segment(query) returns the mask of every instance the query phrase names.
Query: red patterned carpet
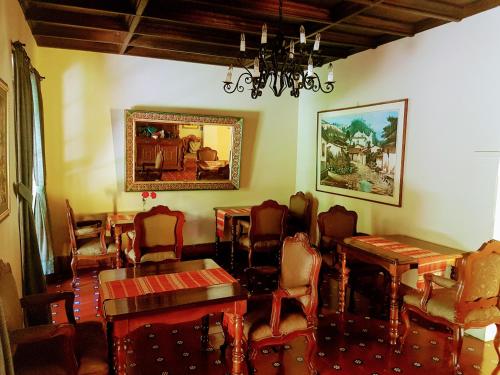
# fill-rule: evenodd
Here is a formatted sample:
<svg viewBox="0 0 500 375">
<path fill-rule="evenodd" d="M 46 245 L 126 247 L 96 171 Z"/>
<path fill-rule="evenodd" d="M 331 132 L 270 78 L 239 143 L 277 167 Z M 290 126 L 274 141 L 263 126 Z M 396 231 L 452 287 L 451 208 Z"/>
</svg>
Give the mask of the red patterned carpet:
<svg viewBox="0 0 500 375">
<path fill-rule="evenodd" d="M 313 363 L 319 374 L 434 374 L 452 374 L 449 358 L 451 335 L 438 327 L 430 326 L 426 323 L 412 321 L 412 330 L 402 352 L 389 348 L 386 340 L 387 322 L 365 315 L 367 311 L 373 311 L 363 296 L 355 294 L 356 312 L 346 314 L 342 330 L 339 315 L 335 313 L 336 293 L 336 281 L 328 278 L 321 286 L 324 304 L 319 317 L 319 326 L 317 330 L 317 342 Z M 182 375 L 187 374 L 222 375 L 228 372 L 225 363 L 230 364 L 230 350 L 226 351 L 227 360 L 221 359 L 219 348 L 223 341 L 220 315 L 212 315 L 210 319 L 210 349 L 204 353 L 200 349 L 200 321 L 175 326 L 161 325 L 147 325 L 131 334 L 127 355 L 128 374 Z M 299 337 L 285 346 L 264 349 L 257 357 L 254 366 L 258 375 L 295 375 L 308 374 L 305 358 L 305 341 Z M 486 343 L 466 335 L 461 358 L 462 374 L 490 374 L 500 372 L 495 351 L 492 342 Z M 79 321 L 99 320 L 97 270 L 82 270 L 78 285 L 75 289 L 75 315 Z M 56 323 L 64 320 L 63 305 L 53 304 L 53 318 Z M 50 286 L 50 290 L 71 290 L 70 280 L 60 284 Z"/>
</svg>

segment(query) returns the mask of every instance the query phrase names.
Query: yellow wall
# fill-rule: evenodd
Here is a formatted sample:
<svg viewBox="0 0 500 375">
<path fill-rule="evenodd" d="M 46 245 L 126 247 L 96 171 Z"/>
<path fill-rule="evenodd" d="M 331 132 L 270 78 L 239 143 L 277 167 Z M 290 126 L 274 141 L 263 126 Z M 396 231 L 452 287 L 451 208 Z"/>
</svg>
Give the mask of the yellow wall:
<svg viewBox="0 0 500 375">
<path fill-rule="evenodd" d="M 10 182 L 9 186 L 11 214 L 0 222 L 0 236 L 1 240 L 0 253 L 0 259 L 10 263 L 19 288 L 21 284 L 21 257 L 19 239 L 17 200 L 12 188 L 12 184 L 16 179 L 16 159 L 15 150 L 14 117 L 13 76 L 11 46 L 11 41 L 20 41 L 26 44 L 25 48 L 31 59 L 34 66 L 36 67 L 36 45 L 17 0 L 2 0 L 0 3 L 0 78 L 9 85 L 8 98 L 8 111 L 7 115 L 8 131 L 8 144 L 9 166 Z"/>
<path fill-rule="evenodd" d="M 215 229 L 213 206 L 256 204 L 266 199 L 274 199 L 285 204 L 295 189 L 295 156 L 297 125 L 297 100 L 287 95 L 276 99 L 269 91 L 257 100 L 251 99 L 248 92 L 230 95 L 223 92 L 221 81 L 227 68 L 160 60 L 46 48 L 39 48 L 40 70 L 46 78 L 43 85 L 45 112 L 45 128 L 48 201 L 52 216 L 53 238 L 57 254 L 67 254 L 67 232 L 64 214 L 64 199 L 68 197 L 76 213 L 92 213 L 112 211 L 115 204 L 118 211 L 137 210 L 142 208 L 140 193 L 124 193 L 124 110 L 130 108 L 217 115 L 244 117 L 241 171 L 241 189 L 234 191 L 178 191 L 160 192 L 156 202 L 184 211 L 186 215 L 184 238 L 186 244 L 213 242 Z"/>
</svg>

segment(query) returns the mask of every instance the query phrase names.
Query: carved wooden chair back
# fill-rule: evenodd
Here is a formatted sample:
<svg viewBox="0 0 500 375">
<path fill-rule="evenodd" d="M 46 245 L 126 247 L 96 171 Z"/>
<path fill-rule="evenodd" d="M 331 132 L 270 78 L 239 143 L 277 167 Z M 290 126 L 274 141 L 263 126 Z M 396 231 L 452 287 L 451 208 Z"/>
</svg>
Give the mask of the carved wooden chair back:
<svg viewBox="0 0 500 375">
<path fill-rule="evenodd" d="M 358 217 L 356 211 L 349 211 L 344 207 L 339 205 L 335 205 L 325 212 L 320 213 L 318 216 L 318 225 L 320 233 L 320 241 L 326 242 L 325 244 L 329 243 L 333 240 L 337 240 L 352 236 L 356 234 Z"/>
<path fill-rule="evenodd" d="M 254 244 L 259 241 L 266 241 L 275 240 L 280 241 L 280 248 L 285 235 L 286 219 L 288 210 L 287 206 L 278 204 L 275 200 L 265 200 L 262 204 L 251 208 L 250 217 L 250 224 L 249 235 L 250 243 Z"/>
<path fill-rule="evenodd" d="M 151 261 L 180 260 L 183 246 L 183 237 L 182 233 L 185 220 L 184 215 L 181 211 L 172 211 L 168 207 L 159 205 L 146 212 L 138 213 L 134 218 L 135 237 L 133 244 L 133 249 L 129 257 L 134 263 Z"/>
<path fill-rule="evenodd" d="M 289 235 L 293 235 L 298 232 L 304 232 L 308 233 L 310 228 L 311 208 L 311 200 L 302 192 L 300 191 L 290 197 L 289 206 L 288 224 L 288 228 L 287 232 Z"/>
<path fill-rule="evenodd" d="M 212 149 L 209 147 L 202 147 L 204 148 L 200 148 L 197 152 L 197 159 L 200 161 L 214 161 L 218 160 L 217 151 Z"/>
</svg>

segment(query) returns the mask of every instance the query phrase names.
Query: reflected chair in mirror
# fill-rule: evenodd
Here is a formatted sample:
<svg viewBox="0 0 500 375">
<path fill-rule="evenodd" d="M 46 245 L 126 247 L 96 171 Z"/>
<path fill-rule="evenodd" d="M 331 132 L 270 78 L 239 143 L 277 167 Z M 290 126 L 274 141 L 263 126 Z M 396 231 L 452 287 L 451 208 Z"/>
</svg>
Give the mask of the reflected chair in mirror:
<svg viewBox="0 0 500 375">
<path fill-rule="evenodd" d="M 252 364 L 259 349 L 268 346 L 282 345 L 299 336 L 305 337 L 307 341 L 305 359 L 311 375 L 316 373 L 313 363 L 313 354 L 316 342 L 315 329 L 317 322 L 318 292 L 318 281 L 321 264 L 321 255 L 309 245 L 309 237 L 304 233 L 298 233 L 293 237 L 287 237 L 284 241 L 281 253 L 281 268 L 277 290 L 273 291 L 271 306 L 262 300 L 254 304 L 250 302 L 248 306 L 248 312 L 244 318 L 243 340 L 247 345 L 249 374 L 253 373 Z M 224 321 L 225 337 L 233 337 L 231 320 L 233 315 L 224 315 Z M 225 349 L 226 343 L 221 349 Z"/>
<path fill-rule="evenodd" d="M 137 170 L 137 174 L 138 180 L 143 181 L 158 181 L 162 179 L 163 163 L 164 159 L 162 149 L 156 153 L 155 163 L 143 162 L 139 169 Z"/>
<path fill-rule="evenodd" d="M 0 309 L 4 310 L 0 317 L 5 321 L 0 322 L 2 331 L 6 330 L 10 340 L 10 353 L 13 360 L 15 375 L 22 375 L 73 375 L 82 374 L 105 375 L 109 374 L 107 345 L 102 323 L 95 321 L 76 323 L 73 311 L 74 296 L 73 292 L 44 293 L 30 295 L 20 299 L 17 293 L 17 287 L 9 264 L 0 260 Z M 67 315 L 68 323 L 40 325 L 25 327 L 23 309 L 42 306 L 49 308 L 51 303 L 64 301 Z"/>
<path fill-rule="evenodd" d="M 288 210 L 287 206 L 278 204 L 275 200 L 266 200 L 260 205 L 252 207 L 250 213 L 250 222 L 248 225 L 248 233 L 240 236 L 238 240 L 238 249 L 248 252 L 248 267 L 245 271 L 248 278 L 248 288 L 250 292 L 254 292 L 256 285 L 261 283 L 265 285 L 273 281 L 279 270 L 279 253 L 285 237 L 286 229 L 286 221 Z M 254 257 L 260 257 L 259 262 L 255 263 Z M 266 256 L 266 261 L 263 265 L 262 258 Z"/>
<path fill-rule="evenodd" d="M 292 236 L 299 232 L 303 232 L 309 234 L 310 230 L 311 212 L 311 199 L 304 194 L 304 193 L 300 191 L 290 197 L 289 206 L 287 226 L 287 235 Z"/>
<path fill-rule="evenodd" d="M 133 240 L 132 249 L 126 253 L 128 261 L 135 265 L 146 262 L 158 262 L 179 261 L 181 257 L 183 245 L 183 237 L 182 233 L 185 220 L 184 214 L 180 211 L 172 211 L 168 207 L 159 205 L 146 212 L 141 212 L 135 215 L 134 220 L 134 227 L 135 235 Z"/>
<path fill-rule="evenodd" d="M 201 144 L 201 139 L 195 135 L 192 134 L 182 138 L 183 146 L 183 169 L 185 170 L 192 169 L 196 169 L 197 152 L 200 148 Z"/>
<path fill-rule="evenodd" d="M 66 198 L 66 214 L 69 232 L 71 255 L 72 255 L 71 266 L 73 278 L 72 285 L 76 286 L 78 264 L 80 260 L 87 261 L 95 261 L 99 262 L 108 261 L 113 264 L 116 260 L 116 248 L 113 243 L 107 247 L 105 239 L 105 228 L 102 220 L 95 220 L 75 221 L 74 214 L 68 200 Z"/>
<path fill-rule="evenodd" d="M 459 358 L 462 347 L 464 330 L 471 328 L 481 328 L 496 323 L 497 333 L 494 343 L 497 354 L 500 361 L 500 242 L 493 240 L 483 244 L 478 251 L 468 253 L 457 261 L 457 281 L 431 274 L 424 275 L 425 284 L 423 292 L 413 291 L 403 296 L 402 319 L 406 330 L 401 338 L 402 347 L 410 329 L 409 311 L 413 312 L 431 322 L 444 325 L 451 329 L 453 333 L 451 359 L 454 371 L 459 372 Z"/>
</svg>

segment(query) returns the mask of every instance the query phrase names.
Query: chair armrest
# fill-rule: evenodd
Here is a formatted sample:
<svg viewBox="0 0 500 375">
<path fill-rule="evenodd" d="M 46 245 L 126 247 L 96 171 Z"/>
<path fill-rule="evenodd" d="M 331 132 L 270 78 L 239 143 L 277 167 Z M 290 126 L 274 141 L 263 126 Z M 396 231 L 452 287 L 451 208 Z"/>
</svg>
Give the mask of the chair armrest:
<svg viewBox="0 0 500 375">
<path fill-rule="evenodd" d="M 65 367 L 69 374 L 76 374 L 78 369 L 78 363 L 75 354 L 75 327 L 70 324 L 59 324 L 55 325 L 46 325 L 36 326 L 15 330 L 10 332 L 11 351 L 14 355 L 18 345 L 28 345 L 36 343 L 41 343 L 58 337 L 62 338 L 61 350 L 53 354 L 59 357 L 62 355 L 64 359 Z M 18 360 L 22 361 L 22 357 Z"/>
<path fill-rule="evenodd" d="M 76 227 L 78 228 L 88 226 L 95 226 L 100 227 L 102 224 L 102 220 L 96 219 L 94 220 L 84 220 L 76 222 Z"/>
<path fill-rule="evenodd" d="M 32 306 L 43 305 L 48 305 L 54 302 L 64 300 L 65 302 L 65 307 L 67 318 L 70 323 L 75 324 L 76 322 L 74 315 L 73 305 L 75 297 L 73 291 L 63 291 L 65 292 L 53 293 L 46 293 L 34 294 L 23 297 L 20 301 L 22 307 L 28 309 Z"/>
<path fill-rule="evenodd" d="M 429 279 L 430 278 L 432 282 L 441 287 L 446 288 L 450 288 L 454 287 L 457 283 L 457 282 L 458 281 L 447 278 L 432 274 L 428 274 Z"/>
</svg>

